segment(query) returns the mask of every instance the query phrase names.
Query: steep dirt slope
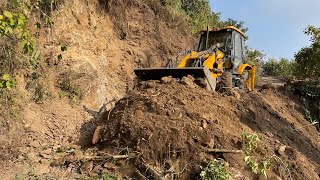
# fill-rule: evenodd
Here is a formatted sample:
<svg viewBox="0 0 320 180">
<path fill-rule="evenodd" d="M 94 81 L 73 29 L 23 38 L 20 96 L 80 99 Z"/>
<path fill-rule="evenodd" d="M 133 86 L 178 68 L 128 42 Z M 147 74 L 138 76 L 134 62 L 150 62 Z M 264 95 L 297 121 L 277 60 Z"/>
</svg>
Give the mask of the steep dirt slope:
<svg viewBox="0 0 320 180">
<path fill-rule="evenodd" d="M 68 48 L 67 52 L 63 55 L 63 60 L 57 66 L 58 73 L 62 74 L 66 71 L 70 71 L 76 74 L 78 79 L 82 80 L 81 85 L 85 86 L 86 95 L 83 102 L 89 106 L 96 109 L 105 104 L 111 107 L 109 104 L 122 97 L 126 94 L 126 88 L 132 86 L 132 81 L 134 77 L 132 72 L 134 67 L 141 66 L 163 66 L 165 62 L 168 58 L 191 45 L 192 39 L 191 34 L 187 29 L 181 30 L 171 26 L 161 17 L 157 11 L 148 6 L 146 2 L 142 1 L 75 1 L 66 2 L 55 16 L 52 34 L 48 36 L 49 40 L 45 40 L 41 41 L 45 47 L 43 50 L 48 57 L 48 61 L 52 60 L 49 55 L 55 52 L 60 44 L 65 44 Z M 161 6 L 157 2 L 152 2 L 154 7 Z"/>
<path fill-rule="evenodd" d="M 95 120 L 99 118 L 99 114 L 113 107 L 116 101 L 124 97 L 129 89 L 133 87 L 134 79 L 133 68 L 140 66 L 161 66 L 169 58 L 192 44 L 193 38 L 186 22 L 173 21 L 168 11 L 157 2 L 142 0 L 101 1 L 95 0 L 73 0 L 63 2 L 52 14 L 51 19 L 54 23 L 51 28 L 44 27 L 40 30 L 37 42 L 38 47 L 41 51 L 41 60 L 46 63 L 42 76 L 44 87 L 44 101 L 38 105 L 32 101 L 33 92 L 28 90 L 30 75 L 21 74 L 17 76 L 19 95 L 17 99 L 22 110 L 19 114 L 19 121 L 11 122 L 0 116 L 1 124 L 0 138 L 1 150 L 0 175 L 10 180 L 17 175 L 36 174 L 42 174 L 49 171 L 54 175 L 54 170 L 48 170 L 56 150 L 61 146 L 71 146 L 75 143 L 82 146 L 92 141 L 82 134 L 91 136 L 96 126 Z M 69 77 L 74 85 L 81 90 L 83 99 L 74 101 L 65 97 L 59 86 L 60 81 Z M 66 45 L 68 51 L 60 52 L 61 45 Z M 56 56 L 62 53 L 62 60 L 58 60 Z M 183 28 L 179 28 L 180 23 L 184 23 Z M 44 154 L 40 152 L 48 150 Z"/>
<path fill-rule="evenodd" d="M 295 97 L 283 88 L 277 89 L 273 88 L 263 89 L 259 92 L 246 93 L 240 92 L 231 96 L 209 92 L 193 83 L 189 80 L 179 82 L 173 79 L 161 83 L 157 81 L 142 82 L 136 89 L 128 94 L 126 98 L 118 102 L 113 110 L 107 114 L 101 142 L 99 146 L 100 152 L 117 154 L 123 154 L 137 153 L 136 157 L 126 162 L 132 171 L 117 169 L 123 174 L 133 177 L 137 177 L 137 171 L 144 173 L 151 167 L 164 177 L 175 177 L 179 179 L 193 179 L 198 178 L 200 167 L 204 167 L 211 158 L 224 158 L 229 164 L 232 172 L 236 179 L 241 179 L 246 177 L 257 178 L 244 165 L 244 154 L 212 153 L 206 153 L 206 147 L 237 150 L 243 149 L 242 132 L 263 134 L 263 145 L 265 149 L 255 156 L 262 158 L 269 157 L 277 159 L 273 164 L 273 171 L 268 174 L 270 179 L 280 178 L 287 179 L 319 179 L 320 148 L 319 135 L 314 127 L 300 128 L 309 123 L 300 110 L 303 108 L 299 102 L 295 101 Z M 145 177 L 152 178 L 151 174 L 145 173 Z M 285 146 L 285 151 L 278 150 Z M 132 170 L 132 165 L 134 165 L 137 170 Z"/>
</svg>

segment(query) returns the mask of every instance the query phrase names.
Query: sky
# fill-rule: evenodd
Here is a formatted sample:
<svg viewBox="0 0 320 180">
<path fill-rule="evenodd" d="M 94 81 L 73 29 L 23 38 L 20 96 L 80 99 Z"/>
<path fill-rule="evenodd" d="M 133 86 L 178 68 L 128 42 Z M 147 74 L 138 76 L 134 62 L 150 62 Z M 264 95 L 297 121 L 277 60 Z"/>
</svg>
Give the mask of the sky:
<svg viewBox="0 0 320 180">
<path fill-rule="evenodd" d="M 231 18 L 236 20 L 245 22 L 245 26 L 249 28 L 249 30 L 246 34 L 250 37 L 246 43 L 249 47 L 263 51 L 267 58 L 276 58 L 285 57 L 283 58 L 293 59 L 295 52 L 297 52 L 303 47 L 310 45 L 309 37 L 303 33 L 304 29 L 309 25 L 313 25 L 320 28 L 320 0 L 210 0 L 211 7 L 214 12 L 221 12 L 221 18 L 224 20 Z"/>
</svg>

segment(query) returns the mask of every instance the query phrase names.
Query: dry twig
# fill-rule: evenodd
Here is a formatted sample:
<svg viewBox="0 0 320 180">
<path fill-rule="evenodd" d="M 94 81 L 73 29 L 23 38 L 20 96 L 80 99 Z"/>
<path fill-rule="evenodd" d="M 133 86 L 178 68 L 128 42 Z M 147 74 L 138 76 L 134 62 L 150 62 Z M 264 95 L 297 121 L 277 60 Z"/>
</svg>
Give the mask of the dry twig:
<svg viewBox="0 0 320 180">
<path fill-rule="evenodd" d="M 215 152 L 213 153 L 239 153 L 239 154 L 244 152 L 241 150 L 234 150 L 220 149 L 207 149 L 207 151 L 205 152 L 211 153 Z"/>
</svg>

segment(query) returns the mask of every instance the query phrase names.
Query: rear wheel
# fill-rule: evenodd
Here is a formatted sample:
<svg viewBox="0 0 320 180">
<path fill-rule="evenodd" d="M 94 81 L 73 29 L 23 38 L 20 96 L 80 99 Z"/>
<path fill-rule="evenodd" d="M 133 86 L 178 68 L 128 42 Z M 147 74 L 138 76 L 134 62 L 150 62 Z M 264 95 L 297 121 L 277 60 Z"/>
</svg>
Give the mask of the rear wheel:
<svg viewBox="0 0 320 180">
<path fill-rule="evenodd" d="M 232 87 L 232 71 L 228 69 L 226 69 L 222 74 L 221 78 L 221 82 L 222 88 L 224 88 L 231 89 Z"/>
<path fill-rule="evenodd" d="M 246 70 L 242 73 L 240 88 L 243 89 L 245 91 L 250 91 L 251 87 L 250 89 L 251 85 L 249 72 L 250 71 Z"/>
</svg>

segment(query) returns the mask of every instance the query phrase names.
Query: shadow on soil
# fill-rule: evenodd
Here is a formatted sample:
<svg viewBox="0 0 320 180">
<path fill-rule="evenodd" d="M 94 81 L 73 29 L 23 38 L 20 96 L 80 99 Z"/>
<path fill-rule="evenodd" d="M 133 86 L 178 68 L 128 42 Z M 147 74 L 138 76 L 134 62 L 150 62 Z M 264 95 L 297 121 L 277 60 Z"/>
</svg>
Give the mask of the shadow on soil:
<svg viewBox="0 0 320 180">
<path fill-rule="evenodd" d="M 89 120 L 89 121 L 82 124 L 80 131 L 80 135 L 79 142 L 78 142 L 82 149 L 86 149 L 95 146 L 92 144 L 92 140 L 95 129 L 102 123 L 101 121 L 103 120 L 106 114 L 105 109 L 105 105 L 104 105 L 98 110 L 100 111 L 95 111 L 90 109 L 85 106 L 83 107 L 85 111 L 91 114 L 93 118 Z"/>
<path fill-rule="evenodd" d="M 279 140 L 282 143 L 288 146 L 293 147 L 303 154 L 312 161 L 317 164 L 320 164 L 320 151 L 313 144 L 310 139 L 300 132 L 294 130 L 293 124 L 291 124 L 284 118 L 272 107 L 261 97 L 255 94 L 250 94 L 250 99 L 244 104 L 241 105 L 244 107 L 240 107 L 244 110 L 241 116 L 240 120 L 254 131 L 262 133 L 270 132 L 270 133 L 274 134 L 275 138 Z"/>
</svg>

